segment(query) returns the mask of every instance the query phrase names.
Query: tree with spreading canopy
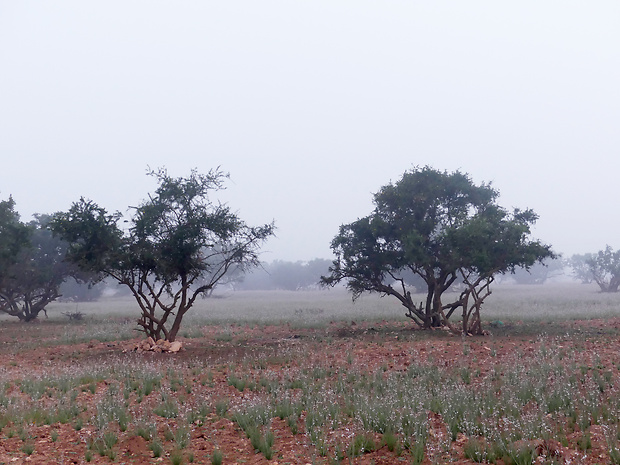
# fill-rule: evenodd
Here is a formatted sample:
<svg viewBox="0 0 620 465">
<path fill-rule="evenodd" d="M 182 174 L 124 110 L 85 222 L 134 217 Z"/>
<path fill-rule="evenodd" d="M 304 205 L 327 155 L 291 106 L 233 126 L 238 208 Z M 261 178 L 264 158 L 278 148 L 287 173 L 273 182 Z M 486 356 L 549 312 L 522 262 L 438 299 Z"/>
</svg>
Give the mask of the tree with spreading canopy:
<svg viewBox="0 0 620 465">
<path fill-rule="evenodd" d="M 406 171 L 399 181 L 382 187 L 374 196 L 375 207 L 372 214 L 342 226 L 330 245 L 336 257 L 331 266 L 328 275 L 321 278 L 322 284 L 332 286 L 344 280 L 354 299 L 366 292 L 374 292 L 395 297 L 406 309 L 406 315 L 423 328 L 446 326 L 456 332 L 479 334 L 483 332 L 480 317 L 480 309 L 485 298 L 491 294 L 490 286 L 496 275 L 514 271 L 516 267 L 528 267 L 554 255 L 549 246 L 529 238 L 531 225 L 537 220 L 537 216 L 531 209 L 507 211 L 496 203 L 499 192 L 487 184 L 475 185 L 468 175 L 457 171 L 452 173 L 442 172 L 427 166 Z M 418 276 L 425 284 L 423 302 L 415 302 L 409 284 L 412 274 Z M 457 285 L 461 288 L 457 298 L 449 302 L 444 302 L 445 292 Z M 451 325 L 450 318 L 460 308 L 462 318 L 461 329 Z"/>
<path fill-rule="evenodd" d="M 60 297 L 60 286 L 72 276 L 77 276 L 77 269 L 64 261 L 66 246 L 60 239 L 52 237 L 52 233 L 46 228 L 50 217 L 46 215 L 35 215 L 35 219 L 28 223 L 22 223 L 15 209 L 15 202 L 11 199 L 0 203 L 0 311 L 26 322 L 34 321 L 42 311 L 46 313 L 47 305 Z"/>
<path fill-rule="evenodd" d="M 614 251 L 612 247 L 607 245 L 605 249 L 598 252 L 598 253 L 589 255 L 585 262 L 593 279 L 601 289 L 601 292 L 618 292 L 620 285 L 620 250 Z"/>
<path fill-rule="evenodd" d="M 129 288 L 140 309 L 139 329 L 155 340 L 175 341 L 183 318 L 199 296 L 206 294 L 232 270 L 246 270 L 259 264 L 258 253 L 261 244 L 275 233 L 273 223 L 255 227 L 248 226 L 227 206 L 210 200 L 211 192 L 221 190 L 228 175 L 217 169 L 201 175 L 194 169 L 188 177 L 173 178 L 164 168 L 147 172 L 158 182 L 157 190 L 137 207 L 132 207 L 133 214 L 126 228 L 120 213 L 110 213 L 90 200 L 80 199 L 66 212 L 56 214 L 51 224 L 52 230 L 69 243 L 67 258 L 86 271 L 97 273 L 101 277 L 108 277 Z"/>
</svg>

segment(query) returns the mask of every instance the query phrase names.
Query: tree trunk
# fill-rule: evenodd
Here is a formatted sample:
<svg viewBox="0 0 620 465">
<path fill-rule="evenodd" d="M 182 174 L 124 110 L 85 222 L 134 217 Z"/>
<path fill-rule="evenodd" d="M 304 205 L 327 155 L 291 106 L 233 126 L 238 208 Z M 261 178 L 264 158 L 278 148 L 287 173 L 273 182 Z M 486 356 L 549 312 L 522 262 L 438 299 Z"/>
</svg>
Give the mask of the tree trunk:
<svg viewBox="0 0 620 465">
<path fill-rule="evenodd" d="M 168 332 L 167 337 L 168 342 L 174 342 L 176 339 L 176 337 L 180 328 L 181 324 L 182 317 L 185 312 L 180 309 L 179 309 L 177 313 L 177 315 L 174 321 L 172 326 Z"/>
<path fill-rule="evenodd" d="M 442 306 L 441 297 L 441 293 L 436 290 L 434 294 L 433 303 L 433 310 L 431 322 L 431 326 L 435 328 L 442 326 L 441 316 Z"/>
</svg>

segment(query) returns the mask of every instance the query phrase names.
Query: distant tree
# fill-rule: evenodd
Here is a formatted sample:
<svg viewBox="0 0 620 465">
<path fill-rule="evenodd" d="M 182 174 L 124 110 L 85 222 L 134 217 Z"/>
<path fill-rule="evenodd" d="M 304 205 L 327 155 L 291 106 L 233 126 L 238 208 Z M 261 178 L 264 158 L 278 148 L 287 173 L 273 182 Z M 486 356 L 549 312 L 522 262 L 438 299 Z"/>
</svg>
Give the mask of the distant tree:
<svg viewBox="0 0 620 465">
<path fill-rule="evenodd" d="M 496 204 L 498 192 L 489 185 L 475 185 L 467 175 L 460 172 L 448 173 L 425 167 L 405 172 L 398 182 L 384 186 L 374 196 L 375 209 L 370 215 L 340 227 L 339 234 L 333 239 L 331 247 L 336 257 L 331 266 L 329 275 L 322 277 L 322 284 L 331 285 L 344 281 L 355 299 L 365 292 L 374 292 L 395 297 L 407 310 L 406 315 L 423 328 L 443 325 L 464 333 L 481 333 L 480 310 L 483 300 L 491 294 L 490 285 L 497 274 L 512 272 L 519 266 L 529 267 L 553 255 L 549 246 L 529 239 L 530 227 L 538 218 L 533 211 L 515 209 L 511 214 Z M 405 272 L 419 276 L 426 285 L 424 302 L 416 303 L 407 284 Z M 456 300 L 448 303 L 443 302 L 444 293 L 458 282 L 464 289 Z M 449 318 L 458 309 L 462 309 L 462 326 L 460 330 L 450 325 Z"/>
<path fill-rule="evenodd" d="M 294 291 L 303 286 L 303 263 L 299 261 L 297 262 L 292 262 L 276 260 L 269 265 L 267 269 L 274 287 L 275 289 L 288 290 Z"/>
<path fill-rule="evenodd" d="M 319 258 L 314 259 L 309 261 L 305 264 L 306 286 L 304 287 L 315 287 L 320 285 L 321 278 L 324 274 L 328 273 L 332 260 Z"/>
<path fill-rule="evenodd" d="M 586 260 L 586 264 L 589 266 L 593 279 L 599 286 L 602 292 L 617 292 L 620 286 L 620 250 L 614 251 L 611 246 L 607 245 L 605 249 L 598 252 Z"/>
<path fill-rule="evenodd" d="M 4 267 L 0 281 L 0 311 L 28 322 L 36 319 L 41 312 L 45 312 L 48 304 L 60 297 L 60 286 L 71 276 L 76 275 L 76 268 L 64 260 L 66 248 L 66 243 L 54 237 L 47 227 L 49 216 L 43 215 L 36 215 L 34 220 L 26 225 L 21 225 L 22 230 L 28 234 L 20 240 L 25 240 L 19 250 L 15 250 L 14 260 L 8 266 Z M 13 219 L 18 222 L 17 217 Z"/>
<path fill-rule="evenodd" d="M 318 287 L 321 276 L 327 272 L 331 261 L 326 259 L 321 259 L 317 258 L 307 262 L 299 261 L 293 262 L 289 261 L 277 260 L 270 263 L 263 263 L 261 267 L 254 272 L 244 277 L 242 281 L 237 282 L 236 288 L 250 290 L 286 290 L 293 291 L 309 289 Z"/>
<path fill-rule="evenodd" d="M 584 284 L 589 284 L 594 281 L 594 277 L 589 263 L 595 258 L 595 254 L 589 253 L 584 254 L 574 254 L 570 259 L 568 264 L 572 270 L 572 274 L 573 278 L 579 280 Z"/>
<path fill-rule="evenodd" d="M 85 283 L 80 279 L 67 279 L 60 287 L 60 292 L 63 301 L 84 302 L 91 302 L 96 301 L 101 298 L 104 290 L 104 286 L 103 283 L 96 283 L 88 282 L 87 278 Z"/>
<path fill-rule="evenodd" d="M 541 285 L 545 283 L 548 279 L 559 276 L 563 273 L 564 263 L 561 258 L 554 258 L 552 259 L 546 260 L 542 263 L 536 263 L 529 268 L 517 267 L 513 275 L 514 280 L 518 284 L 530 284 Z"/>
<path fill-rule="evenodd" d="M 261 263 L 260 265 L 250 270 L 238 279 L 231 283 L 234 290 L 239 291 L 272 290 L 275 289 L 273 282 L 266 268 L 266 263 Z"/>
<path fill-rule="evenodd" d="M 261 244 L 274 233 L 273 223 L 257 227 L 248 226 L 226 206 L 212 201 L 210 197 L 211 192 L 221 190 L 227 175 L 217 169 L 202 175 L 193 170 L 188 177 L 172 178 L 164 168 L 147 173 L 158 181 L 158 188 L 141 205 L 132 208 L 134 212 L 127 229 L 120 228 L 121 214 L 111 213 L 91 201 L 83 199 L 73 204 L 69 211 L 57 214 L 51 224 L 52 230 L 70 244 L 67 257 L 86 271 L 109 277 L 128 287 L 139 306 L 141 314 L 138 324 L 141 330 L 156 340 L 165 339 L 171 342 L 176 338 L 183 318 L 198 297 L 207 293 L 233 270 L 246 270 L 259 264 L 258 251 Z"/>
<path fill-rule="evenodd" d="M 315 259 L 306 263 L 301 261 L 294 262 L 282 261 L 274 261 L 269 265 L 268 270 L 276 289 L 289 290 L 299 290 L 306 289 L 318 286 L 321 276 L 328 271 L 331 260 Z"/>
</svg>

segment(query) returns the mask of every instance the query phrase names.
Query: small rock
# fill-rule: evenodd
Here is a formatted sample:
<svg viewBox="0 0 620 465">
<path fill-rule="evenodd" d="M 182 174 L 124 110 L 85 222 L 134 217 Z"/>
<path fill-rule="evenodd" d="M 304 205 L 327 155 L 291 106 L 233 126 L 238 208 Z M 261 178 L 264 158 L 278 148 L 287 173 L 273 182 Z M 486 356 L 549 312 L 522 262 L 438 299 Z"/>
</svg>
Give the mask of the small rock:
<svg viewBox="0 0 620 465">
<path fill-rule="evenodd" d="M 156 342 L 157 347 L 161 348 L 162 351 L 169 351 L 170 349 L 171 343 L 166 340 L 162 339 L 161 339 Z"/>
<path fill-rule="evenodd" d="M 175 353 L 180 351 L 182 347 L 182 343 L 178 341 L 176 341 L 171 343 L 170 344 L 168 350 L 170 352 Z"/>
</svg>

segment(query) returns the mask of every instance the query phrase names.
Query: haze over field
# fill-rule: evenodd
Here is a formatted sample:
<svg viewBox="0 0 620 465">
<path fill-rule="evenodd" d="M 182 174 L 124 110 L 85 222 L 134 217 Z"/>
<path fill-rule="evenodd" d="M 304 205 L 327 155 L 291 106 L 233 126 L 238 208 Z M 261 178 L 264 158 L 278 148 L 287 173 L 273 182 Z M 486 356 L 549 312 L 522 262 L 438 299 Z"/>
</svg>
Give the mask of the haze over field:
<svg viewBox="0 0 620 465">
<path fill-rule="evenodd" d="M 203 172 L 220 165 L 232 178 L 222 196 L 250 225 L 276 221 L 278 236 L 267 243 L 264 259 L 303 260 L 331 256 L 329 245 L 339 226 L 371 212 L 372 193 L 416 164 L 469 172 L 476 182 L 491 181 L 501 193 L 500 203 L 507 207 L 532 207 L 541 217 L 534 234 L 566 255 L 597 251 L 609 243 L 616 248 L 620 218 L 615 213 L 615 189 L 620 162 L 620 53 L 619 2 L 424 2 L 310 1 L 146 2 L 135 1 L 82 2 L 61 0 L 53 2 L 0 2 L 0 142 L 0 200 L 12 195 L 22 216 L 65 210 L 82 195 L 114 211 L 139 203 L 156 184 L 145 175 L 146 167 L 166 166 L 172 175 L 186 175 L 194 166 Z"/>
</svg>

